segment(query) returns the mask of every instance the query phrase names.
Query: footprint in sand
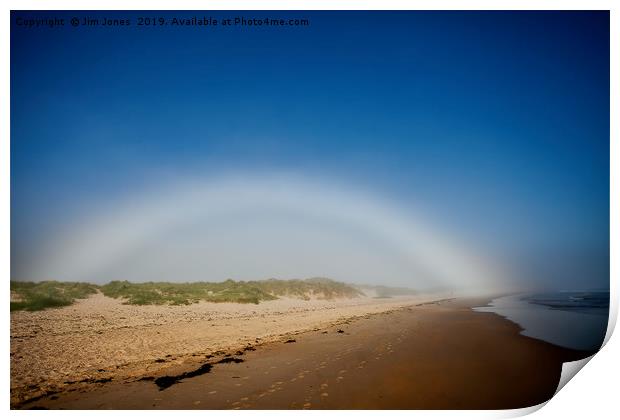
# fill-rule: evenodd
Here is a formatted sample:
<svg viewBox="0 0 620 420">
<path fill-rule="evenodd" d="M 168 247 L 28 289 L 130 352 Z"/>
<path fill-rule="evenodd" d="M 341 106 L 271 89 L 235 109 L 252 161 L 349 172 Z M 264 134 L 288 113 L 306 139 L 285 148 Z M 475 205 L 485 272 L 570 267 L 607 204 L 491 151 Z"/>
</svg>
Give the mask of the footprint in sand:
<svg viewBox="0 0 620 420">
<path fill-rule="evenodd" d="M 341 370 L 340 369 L 339 374 L 343 374 L 347 372 L 347 370 Z"/>
<path fill-rule="evenodd" d="M 199 401 L 194 401 L 193 403 L 194 405 L 198 405 L 202 402 L 198 400 Z"/>
<path fill-rule="evenodd" d="M 319 386 L 321 387 L 319 388 L 324 389 L 328 387 L 328 384 L 326 383 L 324 383 Z"/>
<path fill-rule="evenodd" d="M 303 409 L 309 409 L 311 407 L 311 403 L 308 402 L 303 404 Z"/>
<path fill-rule="evenodd" d="M 242 401 L 247 401 L 250 399 L 247 397 L 243 397 L 239 400 Z"/>
<path fill-rule="evenodd" d="M 329 394 L 326 392 L 325 392 L 321 394 L 321 397 L 328 397 Z"/>
<path fill-rule="evenodd" d="M 213 390 L 215 391 L 211 391 L 207 393 L 212 395 L 217 393 L 217 391 Z"/>
</svg>

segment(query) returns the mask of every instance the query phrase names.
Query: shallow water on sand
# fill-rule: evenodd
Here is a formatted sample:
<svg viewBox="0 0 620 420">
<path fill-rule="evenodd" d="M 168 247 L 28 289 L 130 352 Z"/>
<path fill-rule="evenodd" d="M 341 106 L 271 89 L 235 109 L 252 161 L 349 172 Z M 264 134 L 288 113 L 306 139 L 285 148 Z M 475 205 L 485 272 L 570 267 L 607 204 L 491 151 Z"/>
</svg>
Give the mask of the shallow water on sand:
<svg viewBox="0 0 620 420">
<path fill-rule="evenodd" d="M 524 294 L 501 297 L 493 300 L 488 306 L 474 308 L 475 311 L 496 313 L 520 325 L 523 329 L 521 334 L 564 347 L 579 350 L 598 350 L 604 339 L 607 327 L 609 308 L 609 292 L 594 292 L 574 291 L 539 294 Z"/>
</svg>

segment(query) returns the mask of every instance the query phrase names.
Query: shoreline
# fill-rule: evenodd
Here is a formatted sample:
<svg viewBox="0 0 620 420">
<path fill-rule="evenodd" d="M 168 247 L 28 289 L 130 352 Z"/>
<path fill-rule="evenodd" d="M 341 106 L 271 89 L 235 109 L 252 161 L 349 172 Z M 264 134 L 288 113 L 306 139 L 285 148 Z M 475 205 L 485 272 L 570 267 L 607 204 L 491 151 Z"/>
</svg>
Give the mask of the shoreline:
<svg viewBox="0 0 620 420">
<path fill-rule="evenodd" d="M 543 371 L 543 384 L 522 379 L 522 401 L 532 402 L 552 396 L 561 370 L 561 362 L 586 357 L 586 353 L 574 351 L 521 335 L 519 325 L 494 313 L 475 312 L 472 308 L 492 299 L 486 297 L 412 302 L 399 308 L 391 308 L 373 313 L 342 318 L 322 326 L 291 332 L 266 340 L 177 360 L 177 363 L 162 363 L 155 369 L 136 375 L 94 378 L 90 381 L 73 383 L 59 390 L 49 390 L 22 402 L 11 400 L 12 408 L 102 408 L 111 403 L 113 408 L 430 408 L 487 407 L 495 401 L 505 405 L 515 404 L 509 392 L 500 398 L 481 401 L 474 394 L 463 398 L 453 407 L 449 403 L 449 394 L 439 399 L 435 394 L 413 403 L 406 395 L 409 388 L 417 389 L 423 396 L 419 378 L 419 367 L 407 348 L 434 347 L 433 351 L 420 354 L 426 365 L 421 371 L 432 370 L 423 382 L 443 382 L 457 395 L 468 388 L 454 387 L 463 379 L 472 376 L 472 371 L 490 380 L 479 363 L 499 357 L 493 370 L 511 370 L 511 359 L 504 356 L 514 350 L 507 342 L 513 345 Z M 376 388 L 363 377 L 341 389 L 348 391 L 341 395 L 325 392 L 308 407 L 297 404 L 295 391 L 287 398 L 282 389 L 278 389 L 279 398 L 268 403 L 264 392 L 257 392 L 251 406 L 247 406 L 250 397 L 233 407 L 234 390 L 212 389 L 225 397 L 211 397 L 208 403 L 203 395 L 190 402 L 177 398 L 179 393 L 190 395 L 203 391 L 178 391 L 194 384 L 207 383 L 212 387 L 214 378 L 226 389 L 228 379 L 224 373 L 240 369 L 256 373 L 254 387 L 258 389 L 265 385 L 258 374 L 268 375 L 272 366 L 263 372 L 265 359 L 280 367 L 299 364 L 314 368 L 313 358 L 324 357 L 316 366 L 325 367 L 329 362 L 347 365 L 361 356 L 367 372 L 372 370 L 375 380 L 386 382 L 393 395 L 373 399 L 365 394 Z M 484 345 L 494 345 L 489 339 L 505 349 L 499 353 L 487 350 L 488 355 L 467 354 L 467 372 L 462 373 L 463 378 L 446 377 L 446 369 L 453 365 L 456 370 L 463 370 L 455 362 L 464 357 L 462 353 L 453 354 L 449 349 L 455 346 L 472 346 L 478 352 L 485 352 Z M 391 344 L 373 356 L 367 354 L 380 337 L 384 337 Z M 276 388 L 289 384 L 296 377 L 291 370 Z M 397 380 L 407 368 L 413 370 L 408 381 Z M 329 382 L 317 377 L 313 389 L 318 389 Z M 161 383 L 171 379 L 172 385 L 159 391 L 157 379 Z M 349 351 L 334 361 L 331 355 L 345 352 L 344 341 Z M 542 365 L 536 360 L 538 351 L 548 363 Z M 308 377 L 313 369 L 303 369 L 302 377 Z M 385 365 L 385 359 L 389 354 L 393 360 Z M 338 385 L 340 374 L 331 379 Z M 458 326 L 464 322 L 470 327 L 463 329 Z M 358 401 L 351 395 L 366 396 Z M 128 400 L 118 399 L 124 395 L 132 396 Z M 462 341 L 453 339 L 456 333 Z M 157 401 L 156 406 L 146 402 Z M 321 397 L 324 393 L 332 397 Z"/>
<path fill-rule="evenodd" d="M 609 313 L 594 313 L 582 312 L 566 309 L 560 309 L 544 305 L 529 302 L 527 297 L 532 295 L 524 292 L 495 297 L 487 305 L 471 308 L 475 311 L 493 313 L 520 326 L 521 330 L 521 335 L 537 339 L 569 350 L 588 351 L 598 351 L 603 343 L 607 328 Z M 564 331 L 563 325 L 571 325 L 570 333 Z"/>
</svg>

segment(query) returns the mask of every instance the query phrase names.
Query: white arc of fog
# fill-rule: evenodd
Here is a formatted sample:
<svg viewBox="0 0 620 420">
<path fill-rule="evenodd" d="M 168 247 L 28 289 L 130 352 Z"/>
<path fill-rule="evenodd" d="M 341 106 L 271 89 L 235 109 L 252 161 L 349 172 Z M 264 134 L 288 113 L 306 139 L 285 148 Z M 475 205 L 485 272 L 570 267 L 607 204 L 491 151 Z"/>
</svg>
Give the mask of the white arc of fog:
<svg viewBox="0 0 620 420">
<path fill-rule="evenodd" d="M 304 252 L 311 250 L 325 259 L 334 258 L 325 267 L 337 267 L 341 278 L 336 280 L 369 282 L 361 273 L 367 269 L 372 272 L 372 267 L 364 265 L 366 255 L 351 256 L 338 266 L 338 254 L 346 242 L 339 241 L 339 236 L 352 235 L 353 250 L 363 241 L 376 238 L 390 250 L 396 250 L 404 264 L 396 271 L 392 271 L 389 279 L 378 278 L 370 283 L 452 288 L 460 291 L 489 292 L 502 289 L 497 264 L 475 251 L 473 244 L 465 244 L 416 215 L 409 209 L 402 209 L 384 199 L 343 186 L 285 175 L 239 176 L 178 180 L 152 191 L 134 195 L 92 216 L 87 222 L 69 226 L 34 265 L 39 275 L 67 280 L 103 281 L 104 277 L 124 278 L 123 262 L 133 258 L 155 267 L 167 253 L 160 251 L 150 258 L 147 250 L 167 242 L 170 250 L 183 241 L 184 232 L 204 237 L 205 241 L 225 240 L 223 232 L 230 232 L 231 241 L 242 231 L 252 233 L 252 228 L 267 223 L 266 231 L 257 231 L 264 235 L 265 244 L 250 250 L 237 243 L 239 252 L 234 261 L 241 266 L 252 258 L 255 251 L 267 259 L 280 250 L 291 256 L 296 245 L 266 238 L 273 233 L 276 238 L 284 238 L 273 231 L 299 228 L 302 243 L 307 235 L 309 243 L 304 243 Z M 204 252 L 195 262 L 184 260 L 183 265 L 197 265 L 191 269 L 198 273 L 206 267 L 218 265 L 217 257 L 210 258 L 209 247 L 205 247 Z M 328 239 L 312 242 L 315 232 L 322 229 Z M 188 281 L 187 278 L 160 278 L 151 280 Z M 211 278 L 208 269 L 200 279 L 209 280 L 225 280 Z M 282 215 L 288 222 L 282 225 L 277 219 Z M 254 279 L 269 273 L 256 272 Z M 314 273 L 331 277 L 330 272 Z M 275 258 L 268 266 L 277 267 Z M 252 277 L 252 269 L 247 269 L 247 276 Z M 229 267 L 232 274 L 239 267 Z M 162 273 L 161 276 L 170 277 L 172 273 Z M 131 273 L 141 272 L 135 266 Z M 286 273 L 295 273 L 292 266 Z M 386 268 L 392 263 L 385 261 Z"/>
</svg>

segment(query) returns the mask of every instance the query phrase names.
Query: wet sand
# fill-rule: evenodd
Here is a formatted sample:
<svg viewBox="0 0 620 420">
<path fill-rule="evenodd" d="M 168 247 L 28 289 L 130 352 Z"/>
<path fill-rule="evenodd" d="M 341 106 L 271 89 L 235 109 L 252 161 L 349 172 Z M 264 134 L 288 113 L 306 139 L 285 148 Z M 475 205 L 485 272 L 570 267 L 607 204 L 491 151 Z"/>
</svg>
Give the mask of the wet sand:
<svg viewBox="0 0 620 420">
<path fill-rule="evenodd" d="M 492 313 L 473 312 L 470 307 L 483 305 L 489 299 L 458 299 L 427 304 L 417 304 L 330 323 L 315 331 L 292 333 L 276 342 L 252 343 L 229 353 L 217 352 L 160 369 L 156 374 L 130 378 L 114 378 L 108 382 L 82 384 L 73 391 L 69 389 L 28 402 L 18 408 L 113 409 L 502 409 L 526 407 L 546 401 L 555 392 L 563 362 L 586 357 L 585 353 L 568 350 L 520 335 L 518 326 Z"/>
</svg>

